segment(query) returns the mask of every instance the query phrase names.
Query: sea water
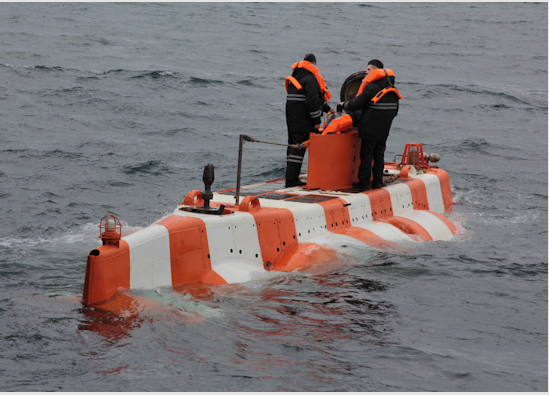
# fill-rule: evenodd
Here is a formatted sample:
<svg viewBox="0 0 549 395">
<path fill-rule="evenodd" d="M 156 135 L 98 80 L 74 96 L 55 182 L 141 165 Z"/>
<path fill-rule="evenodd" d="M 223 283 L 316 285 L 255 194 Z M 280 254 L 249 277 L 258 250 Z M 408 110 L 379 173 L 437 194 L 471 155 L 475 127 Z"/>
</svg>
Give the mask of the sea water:
<svg viewBox="0 0 549 395">
<path fill-rule="evenodd" d="M 547 3 L 1 3 L 0 8 L 0 362 L 0 391 L 547 391 Z M 81 301 L 88 252 L 99 245 L 99 219 L 110 212 L 121 218 L 125 235 L 165 218 L 191 189 L 202 189 L 202 170 L 207 163 L 215 164 L 214 191 L 236 187 L 238 135 L 284 144 L 286 140 L 284 78 L 291 73 L 291 65 L 312 51 L 333 95 L 330 105 L 336 107 L 343 81 L 376 57 L 393 70 L 403 99 L 387 143 L 386 161 L 402 153 L 405 143 L 422 143 L 426 152 L 441 154 L 440 166 L 450 174 L 454 205 L 448 217 L 459 226 L 459 234 L 449 242 L 416 243 L 402 253 L 377 250 L 344 238 L 325 239 L 339 251 L 342 260 L 306 272 L 269 275 L 243 284 L 198 288 L 193 292 L 164 288 L 135 292 L 146 301 L 137 318 L 119 317 L 83 308 Z M 244 144 L 243 185 L 285 177 L 285 147 L 248 143 Z"/>
</svg>

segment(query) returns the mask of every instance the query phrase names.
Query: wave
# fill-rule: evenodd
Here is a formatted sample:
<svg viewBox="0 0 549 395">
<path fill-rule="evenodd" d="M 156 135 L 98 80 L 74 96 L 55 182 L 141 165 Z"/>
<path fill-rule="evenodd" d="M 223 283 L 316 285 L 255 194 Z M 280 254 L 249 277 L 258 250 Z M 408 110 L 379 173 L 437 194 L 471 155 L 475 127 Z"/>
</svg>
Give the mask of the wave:
<svg viewBox="0 0 549 395">
<path fill-rule="evenodd" d="M 171 287 L 159 287 L 153 290 L 133 290 L 128 293 L 130 293 L 140 297 L 144 297 L 158 303 L 163 307 L 167 307 L 181 313 L 190 314 L 197 317 L 210 318 L 219 318 L 224 315 L 219 309 L 210 307 L 208 304 L 202 303 L 198 300 L 192 297 L 192 295 L 176 291 Z M 150 311 L 149 314 L 154 314 L 159 312 L 155 309 L 155 311 Z"/>
<path fill-rule="evenodd" d="M 470 150 L 484 151 L 494 145 L 483 138 L 467 138 L 458 143 L 455 147 L 457 151 L 472 151 Z"/>
<path fill-rule="evenodd" d="M 169 77 L 175 77 L 174 73 L 170 71 L 150 71 L 131 77 L 132 79 L 149 78 L 153 78 L 153 79 Z"/>
<path fill-rule="evenodd" d="M 61 244 L 66 245 L 70 244 L 87 243 L 100 244 L 99 235 L 99 219 L 96 223 L 85 223 L 73 229 L 68 230 L 51 237 L 37 236 L 30 236 L 28 237 L 11 235 L 0 237 L 0 247 L 8 248 L 33 249 L 39 246 L 48 246 Z M 144 228 L 140 226 L 133 226 L 122 220 L 122 235 L 127 236 Z"/>
<path fill-rule="evenodd" d="M 281 178 L 283 178 L 285 173 L 286 167 L 274 164 L 271 166 L 269 163 L 268 170 L 261 171 L 257 173 L 253 173 L 248 176 L 253 179 L 262 180 L 260 181 L 271 180 Z M 265 167 L 267 166 L 262 166 Z"/>
<path fill-rule="evenodd" d="M 251 79 L 243 79 L 245 80 L 240 80 L 236 82 L 236 84 L 241 85 L 243 85 L 247 87 L 263 87 L 261 84 L 257 83 L 256 83 Z"/>
<path fill-rule="evenodd" d="M 473 86 L 466 87 L 461 87 L 455 88 L 455 90 L 479 95 L 485 95 L 495 97 L 495 98 L 508 100 L 515 103 L 524 104 L 542 110 L 547 110 L 547 106 L 539 104 L 534 103 L 534 102 L 506 92 L 496 91 L 487 90 L 479 87 Z M 537 95 L 544 92 L 539 90 L 525 90 L 521 92 L 525 97 L 532 97 L 534 93 Z M 545 96 L 547 95 L 547 91 L 545 91 Z"/>
<path fill-rule="evenodd" d="M 1 151 L 0 152 L 0 153 L 5 154 L 18 154 L 32 152 L 36 152 L 36 151 L 29 149 L 6 149 Z"/>
<path fill-rule="evenodd" d="M 178 76 L 178 73 L 168 70 L 141 70 L 115 69 L 101 70 L 99 71 L 64 67 L 60 66 L 36 65 L 29 66 L 27 65 L 20 66 L 6 63 L 1 66 L 14 69 L 22 69 L 54 72 L 70 72 L 87 74 L 87 76 L 78 76 L 79 79 L 88 78 L 97 78 L 97 76 L 106 75 L 118 75 L 127 73 L 134 74 L 130 78 L 140 79 L 141 78 L 155 78 L 174 77 Z"/>
<path fill-rule="evenodd" d="M 408 86 L 413 88 L 417 87 L 418 91 L 423 92 L 429 97 L 428 93 L 435 93 L 443 92 L 449 96 L 448 92 L 453 91 L 461 93 L 476 95 L 483 95 L 506 101 L 510 103 L 515 103 L 535 108 L 541 110 L 547 110 L 547 89 L 518 89 L 515 87 L 505 87 L 506 91 L 489 89 L 476 85 L 471 84 L 467 85 L 447 84 L 432 84 L 417 82 L 400 82 L 398 86 Z M 504 103 L 499 103 L 495 104 L 487 104 L 483 105 L 497 108 L 507 109 L 512 107 Z"/>
<path fill-rule="evenodd" d="M 161 161 L 157 160 L 149 160 L 149 161 L 137 164 L 138 165 L 128 165 L 124 166 L 123 171 L 124 173 L 129 175 L 138 174 L 142 174 L 163 175 L 169 173 L 174 173 L 167 166 L 163 165 Z"/>
<path fill-rule="evenodd" d="M 161 130 L 147 131 L 142 134 L 147 135 L 158 137 L 160 136 L 169 137 L 183 136 L 188 139 L 190 136 L 195 136 L 199 135 L 193 128 L 189 127 L 181 127 L 177 128 L 163 129 Z M 191 118 L 187 115 L 181 114 L 182 117 Z"/>
<path fill-rule="evenodd" d="M 165 88 L 169 88 L 178 89 L 174 82 L 169 82 L 176 80 L 182 84 L 188 85 L 191 87 L 203 87 L 215 85 L 225 85 L 230 88 L 240 89 L 251 88 L 269 89 L 269 82 L 278 87 L 281 77 L 275 78 L 249 75 L 245 76 L 240 76 L 236 74 L 207 74 L 203 76 L 188 76 L 179 72 L 175 72 L 170 70 L 132 70 L 119 68 L 104 70 L 90 70 L 74 68 L 67 68 L 59 66 L 38 65 L 26 66 L 15 66 L 8 63 L 3 66 L 17 69 L 33 70 L 40 72 L 64 73 L 69 74 L 74 81 L 83 84 L 89 81 L 95 81 L 104 76 L 116 78 L 127 78 L 131 80 L 161 80 L 165 82 Z M 77 91 L 80 92 L 87 92 L 87 88 L 79 87 L 49 90 L 45 93 L 57 95 L 59 92 L 64 93 Z M 40 77 L 33 74 L 27 74 L 26 77 Z M 95 94 L 92 100 L 101 100 Z"/>
<path fill-rule="evenodd" d="M 517 147 L 513 145 L 490 141 L 480 137 L 469 137 L 471 138 L 449 140 L 445 140 L 435 144 L 430 145 L 430 150 L 435 150 L 442 154 L 466 153 L 468 157 L 475 154 L 481 154 L 485 156 L 496 157 L 500 157 L 512 163 L 516 164 L 520 162 L 524 162 L 531 163 L 535 160 L 546 160 L 546 152 L 538 152 L 541 147 L 547 148 L 547 143 L 540 142 L 536 145 L 529 147 Z"/>
<path fill-rule="evenodd" d="M 1 65 L 8 68 L 18 69 L 16 68 L 31 69 L 41 70 L 52 71 L 64 71 L 68 70 L 60 66 L 48 66 L 44 65 L 24 66 L 19 66 L 11 64 L 6 63 Z"/>
<path fill-rule="evenodd" d="M 92 240 L 92 234 L 96 236 L 99 234 L 98 229 L 98 224 L 87 223 L 81 226 L 75 232 L 74 230 L 50 238 L 38 236 L 25 237 L 9 235 L 9 236 L 0 237 L 0 247 L 9 248 L 24 248 L 31 249 L 39 245 L 48 244 L 73 244 Z"/>
<path fill-rule="evenodd" d="M 50 151 L 42 151 L 40 155 L 38 155 L 39 157 L 48 158 L 53 158 L 74 159 L 81 159 L 85 156 L 82 153 L 78 152 L 71 152 L 58 149 Z"/>
<path fill-rule="evenodd" d="M 72 152 L 59 149 L 51 150 L 44 150 L 44 151 L 28 149 L 9 149 L 0 151 L 1 154 L 6 155 L 13 154 L 25 159 L 33 158 L 40 159 L 55 158 L 68 159 L 81 160 L 86 156 L 79 152 Z"/>
<path fill-rule="evenodd" d="M 29 67 L 27 68 L 32 68 L 40 70 L 44 70 L 51 71 L 53 70 L 58 71 L 65 71 L 65 69 L 63 67 L 59 66 L 54 66 L 36 65 L 38 66 Z"/>
<path fill-rule="evenodd" d="M 129 70 L 117 69 L 112 69 L 105 71 L 99 73 L 104 74 L 115 74 L 127 71 Z"/>
<path fill-rule="evenodd" d="M 220 80 L 210 79 L 195 77 L 190 76 L 189 83 L 199 85 L 219 84 L 224 84 L 225 82 Z"/>
</svg>

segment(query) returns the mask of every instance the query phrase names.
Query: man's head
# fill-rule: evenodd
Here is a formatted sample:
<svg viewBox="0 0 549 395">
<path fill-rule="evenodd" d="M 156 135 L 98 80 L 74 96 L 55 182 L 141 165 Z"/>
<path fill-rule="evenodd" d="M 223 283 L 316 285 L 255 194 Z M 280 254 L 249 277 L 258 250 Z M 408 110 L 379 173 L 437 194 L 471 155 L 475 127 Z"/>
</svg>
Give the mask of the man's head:
<svg viewBox="0 0 549 395">
<path fill-rule="evenodd" d="M 316 65 L 316 58 L 314 54 L 310 53 L 309 53 L 305 55 L 304 60 L 308 61 L 313 64 Z"/>
<path fill-rule="evenodd" d="M 369 75 L 372 70 L 380 68 L 379 69 L 385 68 L 384 67 L 383 63 L 379 60 L 375 59 L 372 59 L 372 60 L 368 62 L 368 65 L 366 71 L 366 75 Z"/>
</svg>

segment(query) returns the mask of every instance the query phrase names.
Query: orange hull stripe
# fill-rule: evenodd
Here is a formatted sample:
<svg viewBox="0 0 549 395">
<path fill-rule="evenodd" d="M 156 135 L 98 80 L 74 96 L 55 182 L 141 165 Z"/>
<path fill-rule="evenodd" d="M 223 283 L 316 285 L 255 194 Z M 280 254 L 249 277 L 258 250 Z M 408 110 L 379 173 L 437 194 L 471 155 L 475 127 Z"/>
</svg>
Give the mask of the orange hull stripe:
<svg viewBox="0 0 549 395">
<path fill-rule="evenodd" d="M 205 284 L 217 285 L 221 285 L 228 284 L 228 282 L 222 278 L 219 274 L 212 270 L 209 271 L 209 272 L 204 275 L 201 279 L 201 282 Z"/>
<path fill-rule="evenodd" d="M 339 229 L 346 228 L 351 226 L 349 211 L 344 200 L 338 198 L 333 200 L 318 203 L 324 208 L 325 214 L 327 230 L 333 232 Z"/>
<path fill-rule="evenodd" d="M 431 241 L 433 240 L 431 236 L 427 230 L 422 226 L 416 222 L 410 219 L 404 217 L 394 216 L 382 220 L 380 221 L 388 223 L 396 227 L 405 233 L 409 235 L 417 235 L 424 241 Z"/>
<path fill-rule="evenodd" d="M 211 261 L 209 255 L 209 247 L 205 224 L 203 220 L 199 218 L 193 218 L 173 215 L 157 223 L 168 229 L 169 236 L 170 254 L 172 278 L 172 284 L 177 285 L 192 282 L 199 281 L 205 274 L 211 270 Z"/>
<path fill-rule="evenodd" d="M 318 247 L 316 244 L 308 243 L 299 243 L 286 250 L 286 253 L 277 260 L 269 269 L 271 270 L 289 272 L 306 264 L 310 259 L 309 255 L 311 251 Z"/>
<path fill-rule="evenodd" d="M 393 216 L 393 211 L 390 193 L 385 189 L 376 189 L 369 192 L 368 196 L 370 200 L 373 220 L 377 220 L 382 219 L 386 217 Z"/>
<path fill-rule="evenodd" d="M 409 187 L 411 191 L 412 196 L 413 208 L 416 210 L 429 210 L 428 198 L 427 193 L 427 189 L 424 182 L 418 179 L 414 179 L 406 182 Z"/>
<path fill-rule="evenodd" d="M 255 219 L 260 247 L 264 265 L 268 269 L 277 263 L 278 260 L 282 257 L 285 252 L 297 244 L 297 238 L 293 214 L 290 210 L 281 208 L 277 209 L 269 209 L 253 210 L 249 212 Z"/>
<path fill-rule="evenodd" d="M 88 261 L 86 271 L 85 285 L 83 298 L 85 305 L 92 305 L 110 298 L 121 288 L 128 289 L 130 286 L 130 264 L 129 245 L 125 240 L 119 240 L 119 247 L 111 245 L 105 245 L 91 251 L 88 257 Z"/>
</svg>

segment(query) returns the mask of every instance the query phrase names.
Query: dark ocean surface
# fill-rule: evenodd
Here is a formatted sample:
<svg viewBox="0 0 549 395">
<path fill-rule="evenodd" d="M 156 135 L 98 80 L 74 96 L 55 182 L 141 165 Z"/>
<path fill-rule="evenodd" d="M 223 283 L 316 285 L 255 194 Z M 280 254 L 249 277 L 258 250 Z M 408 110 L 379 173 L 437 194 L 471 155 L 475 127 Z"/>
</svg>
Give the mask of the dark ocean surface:
<svg viewBox="0 0 549 395">
<path fill-rule="evenodd" d="M 7 3 L 0 5 L 0 391 L 548 391 L 548 214 L 548 111 L 548 3 Z M 450 242 L 421 243 L 411 254 L 388 253 L 337 237 L 325 241 L 346 252 L 347 259 L 309 273 L 287 273 L 243 284 L 209 287 L 200 297 L 165 289 L 138 291 L 162 303 L 161 309 L 145 309 L 137 319 L 127 320 L 83 308 L 81 301 L 87 253 L 100 244 L 98 222 L 110 212 L 122 219 L 127 234 L 165 218 L 191 189 L 201 189 L 204 164 L 215 164 L 215 191 L 236 185 L 238 136 L 242 133 L 263 141 L 286 143 L 284 79 L 308 51 L 315 54 L 336 105 L 343 80 L 377 57 L 395 72 L 403 100 L 388 141 L 386 161 L 401 153 L 408 142 L 422 142 L 426 151 L 441 154 L 440 166 L 449 172 L 455 204 L 449 217 L 461 230 Z M 285 177 L 285 147 L 246 143 L 242 183 L 247 184 Z"/>
</svg>

